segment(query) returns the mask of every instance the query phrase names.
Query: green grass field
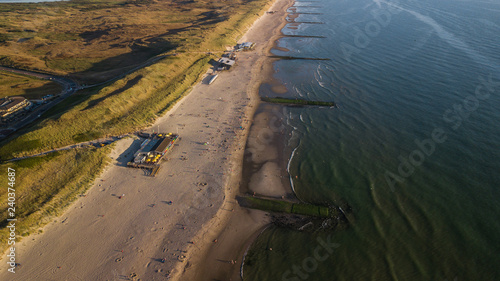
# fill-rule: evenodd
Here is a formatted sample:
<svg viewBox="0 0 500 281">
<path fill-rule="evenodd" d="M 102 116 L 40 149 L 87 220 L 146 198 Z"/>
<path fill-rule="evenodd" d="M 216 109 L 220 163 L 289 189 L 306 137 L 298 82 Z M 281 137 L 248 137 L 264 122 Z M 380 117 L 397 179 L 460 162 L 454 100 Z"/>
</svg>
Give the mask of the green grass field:
<svg viewBox="0 0 500 281">
<path fill-rule="evenodd" d="M 219 50 L 228 44 L 232 44 L 237 36 L 242 34 L 244 25 L 251 23 L 255 18 L 255 14 L 261 13 L 269 1 L 261 0 L 247 1 L 243 0 L 227 1 L 223 0 L 178 2 L 170 0 L 122 0 L 108 1 L 75 0 L 34 4 L 1 4 L 0 12 L 0 64 L 10 66 L 72 76 L 83 84 L 87 84 L 106 80 L 123 73 L 159 54 L 198 51 Z"/>
<path fill-rule="evenodd" d="M 18 95 L 23 96 L 28 99 L 38 99 L 48 94 L 55 95 L 59 94 L 62 90 L 62 87 L 56 82 L 38 79 L 33 78 L 8 72 L 0 71 L 0 98 L 8 96 L 16 96 Z"/>
</svg>

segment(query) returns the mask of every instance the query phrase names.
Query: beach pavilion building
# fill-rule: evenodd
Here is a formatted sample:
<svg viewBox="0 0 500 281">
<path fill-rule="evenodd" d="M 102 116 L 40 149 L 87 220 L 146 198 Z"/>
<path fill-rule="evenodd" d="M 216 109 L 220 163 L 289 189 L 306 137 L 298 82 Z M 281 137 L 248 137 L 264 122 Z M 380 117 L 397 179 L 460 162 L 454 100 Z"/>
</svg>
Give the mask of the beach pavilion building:
<svg viewBox="0 0 500 281">
<path fill-rule="evenodd" d="M 27 109 L 31 106 L 31 102 L 29 101 L 25 98 L 21 96 L 13 96 L 11 97 L 7 97 L 0 99 L 0 116 L 3 120 L 4 119 L 11 117 L 22 111 L 23 109 Z"/>
</svg>

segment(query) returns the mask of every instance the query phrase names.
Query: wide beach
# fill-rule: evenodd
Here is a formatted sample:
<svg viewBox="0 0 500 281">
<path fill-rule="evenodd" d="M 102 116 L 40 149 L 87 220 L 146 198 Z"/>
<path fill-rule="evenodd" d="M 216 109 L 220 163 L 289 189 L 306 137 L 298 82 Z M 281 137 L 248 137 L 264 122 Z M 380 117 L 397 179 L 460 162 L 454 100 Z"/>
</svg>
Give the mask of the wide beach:
<svg viewBox="0 0 500 281">
<path fill-rule="evenodd" d="M 241 180 L 244 148 L 254 112 L 259 102 L 257 93 L 263 65 L 268 51 L 282 26 L 286 8 L 292 3 L 287 0 L 277 0 L 269 10 L 277 12 L 264 14 L 239 41 L 253 41 L 258 45 L 254 51 L 239 53 L 237 66 L 223 74 L 211 85 L 201 83 L 193 87 L 192 91 L 171 110 L 157 121 L 149 130 L 179 133 L 181 138 L 169 154 L 168 159 L 155 178 L 145 176 L 141 170 L 124 167 L 140 144 L 141 140 L 132 138 L 123 139 L 117 143 L 111 156 L 113 161 L 97 179 L 87 193 L 76 201 L 63 215 L 44 228 L 42 234 L 26 237 L 17 248 L 18 259 L 21 264 L 14 276 L 3 268 L 0 274 L 1 280 L 108 280 L 117 279 L 164 280 L 167 275 L 178 280 L 207 280 L 207 274 L 215 276 L 234 274 L 232 278 L 238 278 L 241 253 L 249 237 L 265 224 L 264 213 L 239 209 L 234 199 Z M 242 249 L 234 249 L 234 241 Z M 224 228 L 232 231 L 221 232 Z"/>
</svg>

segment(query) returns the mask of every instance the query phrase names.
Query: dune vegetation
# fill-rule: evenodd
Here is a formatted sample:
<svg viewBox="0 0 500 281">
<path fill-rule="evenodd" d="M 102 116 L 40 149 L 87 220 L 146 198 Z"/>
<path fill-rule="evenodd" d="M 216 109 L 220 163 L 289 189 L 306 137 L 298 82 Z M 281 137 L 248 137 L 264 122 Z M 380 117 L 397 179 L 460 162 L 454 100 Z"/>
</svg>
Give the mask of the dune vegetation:
<svg viewBox="0 0 500 281">
<path fill-rule="evenodd" d="M 29 99 L 39 99 L 46 95 L 55 95 L 60 93 L 62 89 L 60 85 L 52 81 L 37 79 L 26 76 L 0 71 L 0 98 L 8 96 L 14 96 L 21 95 Z"/>
<path fill-rule="evenodd" d="M 35 4 L 1 4 L 0 10 L 0 65 L 63 75 L 67 75 L 82 84 L 91 84 L 105 81 L 106 84 L 81 90 L 48 111 L 37 121 L 0 143 L 0 159 L 5 160 L 110 135 L 119 135 L 145 128 L 182 98 L 210 67 L 208 62 L 215 57 L 212 53 L 223 52 L 227 46 L 232 46 L 258 16 L 263 14 L 270 4 L 270 0 L 202 1 L 121 0 L 110 1 L 97 0 L 74 0 L 66 2 Z M 18 233 L 24 236 L 34 232 L 54 217 L 62 213 L 66 207 L 89 188 L 91 182 L 106 166 L 109 147 L 80 149 L 54 153 L 39 157 L 1 164 L 1 169 L 15 168 L 18 180 L 16 193 L 19 224 Z M 135 71 L 130 71 L 148 60 L 152 63 Z M 1 237 L 7 237 L 4 223 L 0 227 Z M 6 203 L 6 193 L 4 189 L 0 193 L 0 200 Z M 5 222 L 6 211 L 2 208 L 0 221 Z M 114 80 L 110 79 L 124 74 L 124 78 Z"/>
<path fill-rule="evenodd" d="M 233 43 L 236 36 L 242 32 L 241 24 L 248 24 L 251 17 L 262 9 L 266 2 L 262 0 L 248 1 L 243 0 L 229 1 L 217 0 L 203 1 L 139 0 L 71 0 L 73 1 L 39 3 L 35 4 L 0 4 L 0 65 L 10 66 L 70 76 L 85 84 L 105 81 L 127 71 L 156 56 L 181 52 L 214 51 L 221 50 L 225 44 Z"/>
<path fill-rule="evenodd" d="M 91 148 L 57 152 L 44 157 L 37 157 L 0 165 L 0 170 L 6 172 L 10 168 L 15 170 L 15 202 L 16 234 L 26 236 L 37 231 L 41 227 L 62 213 L 67 206 L 86 191 L 89 185 L 104 167 L 108 161 L 107 153 L 111 150 L 109 146 L 101 149 Z M 7 204 L 2 204 L 0 208 L 0 243 L 2 248 L 8 247 L 7 240 L 9 236 L 6 219 L 8 219 Z M 0 193 L 0 202 L 7 202 L 8 188 L 1 188 Z M 7 177 L 3 176 L 2 185 L 7 187 Z"/>
</svg>

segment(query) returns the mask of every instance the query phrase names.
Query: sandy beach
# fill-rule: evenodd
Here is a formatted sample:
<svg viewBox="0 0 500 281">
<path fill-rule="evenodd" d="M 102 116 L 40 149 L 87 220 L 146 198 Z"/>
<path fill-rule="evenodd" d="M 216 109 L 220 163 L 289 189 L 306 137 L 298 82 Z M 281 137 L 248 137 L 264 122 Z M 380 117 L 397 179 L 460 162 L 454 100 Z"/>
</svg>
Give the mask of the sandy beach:
<svg viewBox="0 0 500 281">
<path fill-rule="evenodd" d="M 279 122 L 280 117 L 279 106 L 260 103 L 259 88 L 263 83 L 272 84 L 273 92 L 278 93 L 283 89 L 272 76 L 273 70 L 272 63 L 273 59 L 269 58 L 271 48 L 275 47 L 275 41 L 282 35 L 281 30 L 285 24 L 286 10 L 295 2 L 290 0 L 277 0 L 270 10 L 275 13 L 260 18 L 247 33 L 243 39 L 245 41 L 262 42 L 257 50 L 259 55 L 254 64 L 254 69 L 248 89 L 248 96 L 252 99 L 246 115 L 253 121 L 246 135 L 245 154 L 240 154 L 235 158 L 237 170 L 233 176 L 231 185 L 240 188 L 231 190 L 226 202 L 232 211 L 221 214 L 217 226 L 198 236 L 197 240 L 202 242 L 203 247 L 197 249 L 189 260 L 189 268 L 184 270 L 179 280 L 240 280 L 243 273 L 244 256 L 254 240 L 270 225 L 271 219 L 268 213 L 263 211 L 241 208 L 235 199 L 236 195 L 245 195 L 252 194 L 277 198 L 295 198 L 289 184 L 289 179 L 285 169 L 284 156 L 280 151 L 284 130 Z"/>
<path fill-rule="evenodd" d="M 238 280 L 242 254 L 251 240 L 268 222 L 264 212 L 240 209 L 234 199 L 239 190 L 245 145 L 254 113 L 259 103 L 258 93 L 263 65 L 269 50 L 282 25 L 286 8 L 293 2 L 289 0 L 277 0 L 270 9 L 276 13 L 267 13 L 257 20 L 239 42 L 251 41 L 257 44 L 255 51 L 239 53 L 237 65 L 229 71 L 223 72 L 213 84 L 200 83 L 170 111 L 158 120 L 148 131 L 177 132 L 181 137 L 167 157 L 156 177 L 147 177 L 141 169 L 132 169 L 125 166 L 141 143 L 139 138 L 127 138 L 117 142 L 111 156 L 112 162 L 96 180 L 85 196 L 78 199 L 63 215 L 44 227 L 42 233 L 24 238 L 16 247 L 17 258 L 20 264 L 15 275 L 10 273 L 3 266 L 0 275 L 0 280 L 164 280 L 168 275 L 173 280 L 210 280 L 214 278 L 222 280 Z M 276 173 L 276 168 L 271 164 L 264 169 L 270 173 Z M 263 181 L 255 179 L 256 183 Z"/>
</svg>

